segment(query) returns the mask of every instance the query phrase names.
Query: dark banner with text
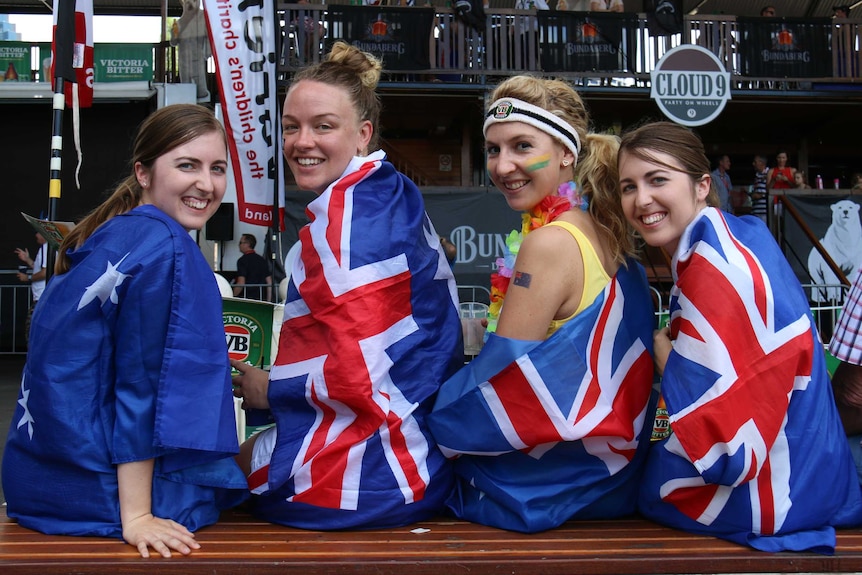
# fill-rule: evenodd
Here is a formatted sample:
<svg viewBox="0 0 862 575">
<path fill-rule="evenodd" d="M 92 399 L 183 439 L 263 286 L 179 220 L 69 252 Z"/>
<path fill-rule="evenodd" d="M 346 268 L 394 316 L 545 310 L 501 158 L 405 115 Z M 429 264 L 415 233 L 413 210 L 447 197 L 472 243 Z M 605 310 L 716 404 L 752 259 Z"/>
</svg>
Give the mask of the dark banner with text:
<svg viewBox="0 0 862 575">
<path fill-rule="evenodd" d="M 457 255 L 453 270 L 459 285 L 480 285 L 490 289 L 490 274 L 496 270 L 496 259 L 504 256 L 506 238 L 512 230 L 521 228 L 521 214 L 509 208 L 502 194 L 493 189 L 481 192 L 424 194 L 426 210 L 437 232 L 446 237 L 456 246 Z M 299 229 L 308 222 L 305 206 L 317 196 L 307 192 L 288 192 L 286 200 L 285 219 L 286 223 L 284 240 L 287 247 L 291 246 L 298 238 Z"/>
<path fill-rule="evenodd" d="M 832 59 L 830 51 L 831 20 L 824 18 L 747 18 L 739 17 L 737 20 L 740 36 L 741 74 L 745 76 L 770 77 L 826 77 L 832 75 Z"/>
<path fill-rule="evenodd" d="M 541 62 L 543 71 L 631 71 L 629 51 L 633 49 L 635 34 L 638 24 L 637 14 L 615 14 L 549 11 L 539 10 L 537 16 L 541 38 Z"/>
<path fill-rule="evenodd" d="M 329 5 L 327 19 L 329 30 L 327 44 L 327 51 L 336 40 L 342 40 L 381 59 L 385 70 L 418 70 L 430 68 L 429 44 L 434 17 L 434 8 L 357 6 L 343 5 Z"/>
</svg>

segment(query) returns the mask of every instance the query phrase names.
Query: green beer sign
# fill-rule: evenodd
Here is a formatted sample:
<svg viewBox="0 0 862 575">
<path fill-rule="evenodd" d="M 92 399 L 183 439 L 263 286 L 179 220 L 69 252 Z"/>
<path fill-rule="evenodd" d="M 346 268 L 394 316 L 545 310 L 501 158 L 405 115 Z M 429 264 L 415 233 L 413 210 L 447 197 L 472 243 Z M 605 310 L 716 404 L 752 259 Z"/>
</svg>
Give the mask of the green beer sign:
<svg viewBox="0 0 862 575">
<path fill-rule="evenodd" d="M 269 366 L 271 349 L 273 318 L 273 304 L 266 302 L 236 298 L 223 298 L 223 319 L 226 341 L 230 358 L 263 368 Z"/>
<path fill-rule="evenodd" d="M 106 43 L 104 44 L 96 44 L 94 48 L 95 72 L 95 82 L 107 82 L 152 81 L 154 57 L 152 44 L 118 44 Z"/>
<path fill-rule="evenodd" d="M 12 81 L 31 82 L 31 51 L 30 44 L 23 42 L 4 41 L 0 43 L 0 81 Z"/>
</svg>

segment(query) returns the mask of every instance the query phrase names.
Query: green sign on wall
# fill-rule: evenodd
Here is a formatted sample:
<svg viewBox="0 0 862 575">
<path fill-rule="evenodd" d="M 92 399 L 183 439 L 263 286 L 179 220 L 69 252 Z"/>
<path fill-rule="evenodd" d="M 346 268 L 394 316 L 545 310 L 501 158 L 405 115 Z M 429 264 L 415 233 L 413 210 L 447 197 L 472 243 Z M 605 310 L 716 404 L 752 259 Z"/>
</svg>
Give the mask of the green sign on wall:
<svg viewBox="0 0 862 575">
<path fill-rule="evenodd" d="M 31 49 L 29 43 L 23 42 L 4 41 L 0 43 L 0 81 L 31 81 Z"/>
<path fill-rule="evenodd" d="M 153 81 L 153 44 L 133 44 L 101 43 L 94 46 L 95 73 L 95 82 L 106 82 Z"/>
</svg>

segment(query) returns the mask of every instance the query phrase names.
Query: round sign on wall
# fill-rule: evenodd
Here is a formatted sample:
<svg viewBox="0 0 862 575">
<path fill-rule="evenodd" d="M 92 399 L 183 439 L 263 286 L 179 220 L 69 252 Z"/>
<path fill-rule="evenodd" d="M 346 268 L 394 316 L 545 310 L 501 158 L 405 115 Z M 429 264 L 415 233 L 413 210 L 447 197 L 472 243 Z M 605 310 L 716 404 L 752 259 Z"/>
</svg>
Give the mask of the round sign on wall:
<svg viewBox="0 0 862 575">
<path fill-rule="evenodd" d="M 730 73 L 726 72 L 722 63 L 712 52 L 700 46 L 689 44 L 684 44 L 669 50 L 659 61 L 651 74 L 651 96 L 665 115 L 670 119 L 685 126 L 700 126 L 708 123 L 719 115 L 730 98 Z"/>
</svg>

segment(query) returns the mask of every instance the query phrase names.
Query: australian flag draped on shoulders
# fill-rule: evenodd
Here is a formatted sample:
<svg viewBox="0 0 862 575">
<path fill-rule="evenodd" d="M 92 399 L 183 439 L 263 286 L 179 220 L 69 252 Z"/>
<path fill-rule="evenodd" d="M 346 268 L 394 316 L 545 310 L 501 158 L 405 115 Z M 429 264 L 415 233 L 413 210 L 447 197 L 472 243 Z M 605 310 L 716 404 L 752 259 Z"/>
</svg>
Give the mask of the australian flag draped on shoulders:
<svg viewBox="0 0 862 575">
<path fill-rule="evenodd" d="M 862 498 L 856 472 L 832 396 L 822 346 L 814 326 L 807 299 L 791 269 L 766 227 L 755 217 L 738 218 L 707 207 L 684 232 L 673 261 L 674 286 L 670 302 L 672 350 L 664 370 L 662 386 L 672 433 L 651 449 L 639 502 L 639 510 L 650 519 L 681 529 L 720 537 L 766 551 L 805 550 L 832 553 L 836 542 L 834 528 L 862 523 Z"/>
<path fill-rule="evenodd" d="M 433 434 L 444 453 L 455 458 L 456 490 L 448 504 L 455 514 L 471 521 L 516 531 L 533 532 L 552 528 L 571 518 L 608 518 L 629 514 L 635 511 L 638 481 L 649 444 L 654 401 L 650 401 L 653 378 L 652 339 L 655 312 L 642 266 L 632 260 L 620 269 L 593 303 L 543 342 L 518 341 L 491 334 L 480 355 L 443 385 L 429 423 Z"/>
<path fill-rule="evenodd" d="M 272 522 L 313 529 L 368 528 L 408 524 L 440 512 L 452 485 L 451 468 L 429 435 L 424 421 L 442 381 L 463 364 L 463 347 L 454 279 L 417 187 L 378 153 L 353 159 L 344 174 L 306 208 L 311 222 L 300 231 L 301 252 L 291 271 L 277 358 L 270 374 L 269 399 L 278 435 L 268 471 L 268 482 L 253 499 L 254 513 Z"/>
<path fill-rule="evenodd" d="M 116 465 L 155 458 L 152 494 L 152 514 L 180 522 L 192 531 L 217 521 L 220 509 L 239 503 L 248 495 L 243 475 L 231 456 L 238 451 L 220 298 L 213 274 L 195 243 L 180 225 L 153 206 L 142 206 L 107 221 L 78 249 L 70 253 L 72 269 L 51 279 L 35 311 L 19 399 L 8 436 L 2 468 L 3 489 L 8 503 L 8 515 L 27 527 L 47 533 L 122 537 Z"/>
</svg>

